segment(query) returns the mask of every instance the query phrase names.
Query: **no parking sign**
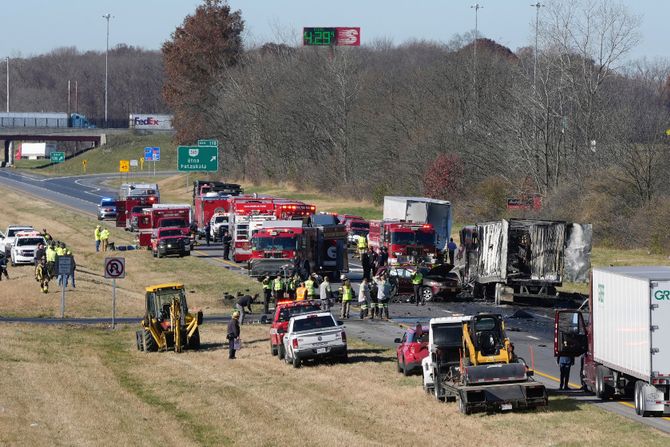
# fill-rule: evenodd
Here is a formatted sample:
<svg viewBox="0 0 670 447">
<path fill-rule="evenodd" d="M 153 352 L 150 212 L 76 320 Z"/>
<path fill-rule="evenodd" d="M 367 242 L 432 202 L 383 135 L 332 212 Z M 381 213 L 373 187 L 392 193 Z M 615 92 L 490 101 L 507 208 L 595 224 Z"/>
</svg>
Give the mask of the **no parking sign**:
<svg viewBox="0 0 670 447">
<path fill-rule="evenodd" d="M 112 327 L 115 327 L 116 301 L 116 279 L 125 278 L 126 269 L 125 268 L 125 258 L 121 257 L 106 257 L 104 264 L 104 277 L 112 279 Z"/>
</svg>

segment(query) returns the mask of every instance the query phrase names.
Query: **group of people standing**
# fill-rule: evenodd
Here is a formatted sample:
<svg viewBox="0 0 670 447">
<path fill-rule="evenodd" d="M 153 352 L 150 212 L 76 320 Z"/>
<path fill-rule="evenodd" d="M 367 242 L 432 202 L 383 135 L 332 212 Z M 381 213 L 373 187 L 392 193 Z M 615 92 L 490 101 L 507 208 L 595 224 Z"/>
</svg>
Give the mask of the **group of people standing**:
<svg viewBox="0 0 670 447">
<path fill-rule="evenodd" d="M 35 275 L 35 279 L 40 285 L 40 290 L 44 293 L 48 293 L 48 287 L 50 280 L 57 276 L 59 286 L 68 287 L 71 280 L 72 287 L 76 289 L 75 278 L 76 264 L 72 251 L 64 242 L 58 241 L 54 241 L 50 234 L 44 229 L 43 236 L 47 244 L 39 243 L 34 255 Z M 57 275 L 56 269 L 59 256 L 72 256 L 72 269 L 70 273 Z"/>
<path fill-rule="evenodd" d="M 100 225 L 97 225 L 94 232 L 96 252 L 98 252 L 101 250 L 104 252 L 108 250 L 109 246 L 109 241 L 110 233 L 109 229 L 105 228 Z"/>
</svg>

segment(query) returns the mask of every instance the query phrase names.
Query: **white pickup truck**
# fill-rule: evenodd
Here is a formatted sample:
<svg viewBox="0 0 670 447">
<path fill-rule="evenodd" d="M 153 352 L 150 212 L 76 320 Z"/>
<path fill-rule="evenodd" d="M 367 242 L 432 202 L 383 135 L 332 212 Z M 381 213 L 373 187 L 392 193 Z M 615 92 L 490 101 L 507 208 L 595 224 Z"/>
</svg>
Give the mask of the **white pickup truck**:
<svg viewBox="0 0 670 447">
<path fill-rule="evenodd" d="M 29 231 L 25 232 L 20 232 L 16 233 L 16 236 L 11 247 L 11 265 L 13 267 L 19 264 L 33 264 L 34 262 L 35 253 L 39 244 L 46 244 L 44 237 L 39 233 L 35 231 Z"/>
<path fill-rule="evenodd" d="M 342 322 L 337 322 L 330 312 L 316 312 L 298 315 L 291 317 L 288 328 L 283 340 L 285 354 L 284 358 L 287 364 L 291 363 L 297 368 L 301 366 L 302 361 L 309 359 L 336 359 L 347 363 L 348 357 L 346 334 L 341 326 Z"/>
</svg>

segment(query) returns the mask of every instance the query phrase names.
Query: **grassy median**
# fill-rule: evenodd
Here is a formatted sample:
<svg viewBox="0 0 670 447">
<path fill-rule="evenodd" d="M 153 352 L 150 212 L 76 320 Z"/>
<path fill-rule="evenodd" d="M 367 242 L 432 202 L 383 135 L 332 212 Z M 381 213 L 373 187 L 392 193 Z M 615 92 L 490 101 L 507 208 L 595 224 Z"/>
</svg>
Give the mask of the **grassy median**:
<svg viewBox="0 0 670 447">
<path fill-rule="evenodd" d="M 68 288 L 66 294 L 66 317 L 96 317 L 111 316 L 111 281 L 103 277 L 103 265 L 105 256 L 123 256 L 126 260 L 127 278 L 117 280 L 117 316 L 136 316 L 144 314 L 144 288 L 148 285 L 167 282 L 183 282 L 187 288 L 190 307 L 202 308 L 206 314 L 229 312 L 231 304 L 222 300 L 225 291 L 231 293 L 248 289 L 254 293 L 260 291 L 259 283 L 247 277 L 228 271 L 225 264 L 217 257 L 208 262 L 195 258 L 210 256 L 204 248 L 197 248 L 191 257 L 155 259 L 146 249 L 122 252 L 96 253 L 93 234 L 95 226 L 99 223 L 92 214 L 88 215 L 22 194 L 12 189 L 0 188 L 3 199 L 3 211 L 0 215 L 0 228 L 4 229 L 10 224 L 27 224 L 39 230 L 45 228 L 57 240 L 64 241 L 73 251 L 77 265 L 76 278 L 76 289 Z M 34 268 L 28 264 L 8 269 L 11 280 L 0 282 L 0 314 L 6 316 L 32 316 L 41 317 L 60 316 L 61 293 L 56 281 L 52 280 L 47 294 L 42 293 L 34 277 Z M 112 232 L 110 240 L 119 245 L 132 244 L 135 234 L 114 228 L 113 222 L 103 222 Z"/>
<path fill-rule="evenodd" d="M 670 438 L 660 432 L 588 404 L 565 398 L 551 398 L 549 410 L 505 414 L 464 416 L 459 413 L 456 404 L 439 403 L 423 392 L 419 376 L 405 377 L 395 372 L 393 351 L 350 339 L 350 364 L 308 364 L 297 370 L 269 354 L 268 326 L 242 326 L 243 348 L 234 362 L 227 359 L 224 325 L 202 326 L 203 350 L 198 352 L 145 354 L 134 348 L 134 326 L 126 326 L 114 331 L 100 328 L 30 326 L 21 324 L 0 324 L 0 336 L 5 341 L 0 347 L 0 445 L 141 445 L 200 445 L 309 446 L 342 445 L 354 446 L 407 445 L 408 439 L 417 445 L 535 446 L 554 445 L 624 445 L 667 446 Z"/>
</svg>

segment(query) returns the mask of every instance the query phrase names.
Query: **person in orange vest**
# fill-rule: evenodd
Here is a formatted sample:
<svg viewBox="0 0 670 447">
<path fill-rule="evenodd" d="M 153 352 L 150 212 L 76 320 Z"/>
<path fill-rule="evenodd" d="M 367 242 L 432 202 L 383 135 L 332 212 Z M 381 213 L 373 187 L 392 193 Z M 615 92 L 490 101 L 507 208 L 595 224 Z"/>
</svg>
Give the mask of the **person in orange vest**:
<svg viewBox="0 0 670 447">
<path fill-rule="evenodd" d="M 303 301 L 307 299 L 307 296 L 308 290 L 304 282 L 301 282 L 299 287 L 296 290 L 296 301 Z"/>
</svg>

